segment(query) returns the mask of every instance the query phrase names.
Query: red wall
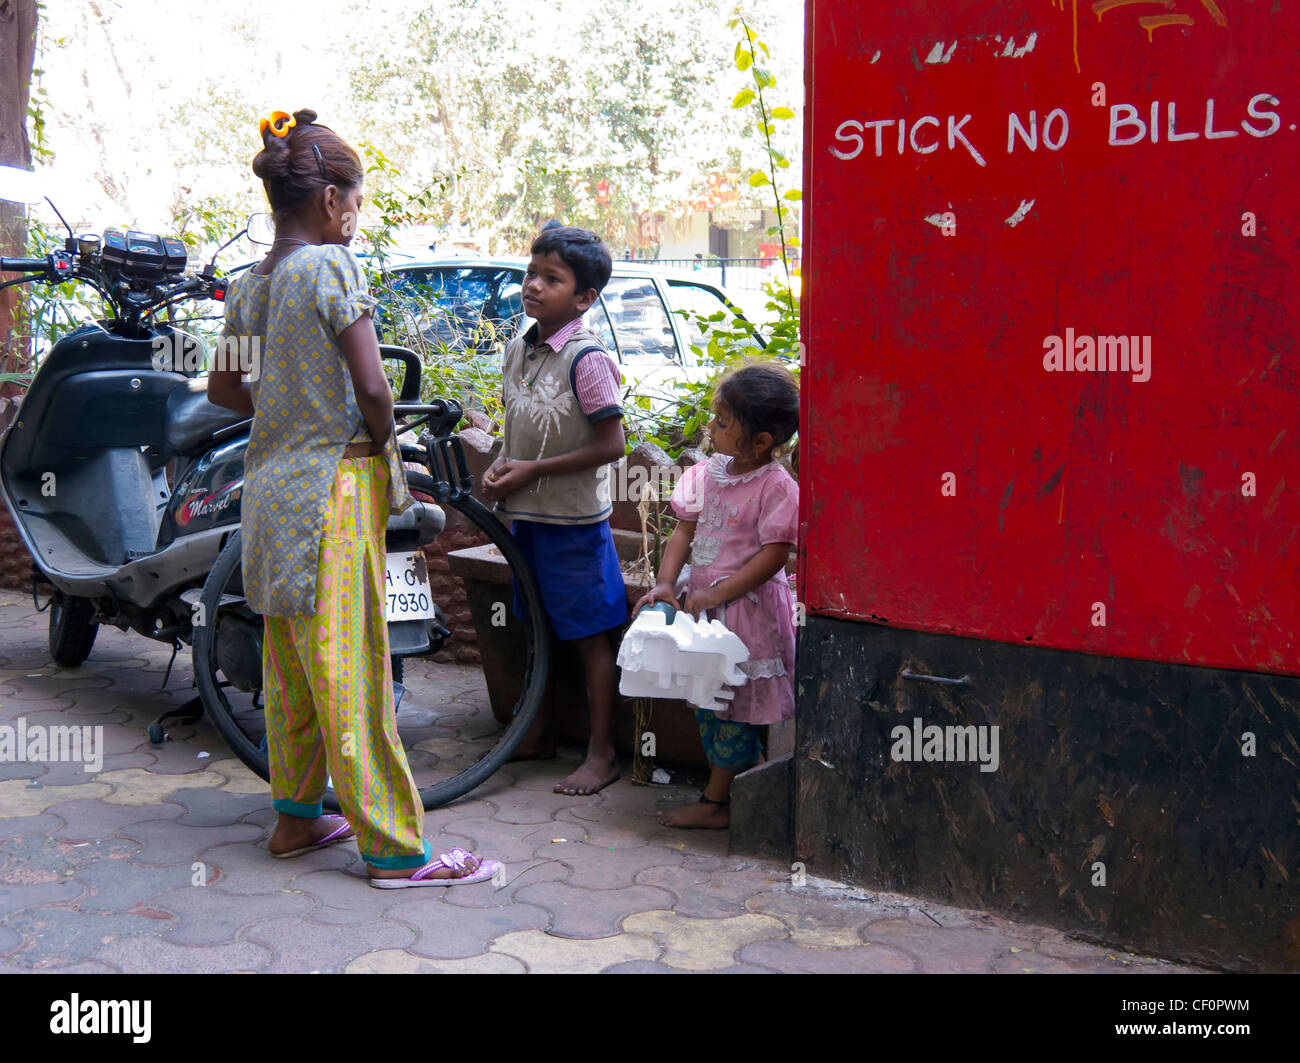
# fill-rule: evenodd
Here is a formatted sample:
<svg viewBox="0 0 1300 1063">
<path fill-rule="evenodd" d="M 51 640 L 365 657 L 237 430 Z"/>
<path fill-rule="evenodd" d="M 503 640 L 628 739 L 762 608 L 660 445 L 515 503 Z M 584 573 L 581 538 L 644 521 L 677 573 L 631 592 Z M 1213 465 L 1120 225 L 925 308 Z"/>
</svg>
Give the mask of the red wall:
<svg viewBox="0 0 1300 1063">
<path fill-rule="evenodd" d="M 919 629 L 1122 656 L 1300 674 L 1300 386 L 1297 347 L 1296 159 L 1300 154 L 1300 15 L 1295 4 L 1242 0 L 1170 0 L 1169 4 L 921 2 L 900 15 L 844 0 L 809 0 L 803 465 L 803 597 L 810 611 Z M 1150 337 L 1150 379 L 1129 373 L 1045 370 L 1045 340 L 1080 335 Z M 1129 104 L 1147 125 L 1159 100 L 1159 143 L 1111 144 L 1112 106 Z M 1027 125 L 1037 111 L 1039 146 L 1007 149 L 1009 113 Z M 854 140 L 854 125 L 886 119 L 879 158 L 872 126 Z M 956 222 L 951 236 L 925 217 Z M 903 152 L 898 154 L 898 120 L 907 120 Z M 1116 139 L 1139 131 L 1121 122 Z"/>
</svg>

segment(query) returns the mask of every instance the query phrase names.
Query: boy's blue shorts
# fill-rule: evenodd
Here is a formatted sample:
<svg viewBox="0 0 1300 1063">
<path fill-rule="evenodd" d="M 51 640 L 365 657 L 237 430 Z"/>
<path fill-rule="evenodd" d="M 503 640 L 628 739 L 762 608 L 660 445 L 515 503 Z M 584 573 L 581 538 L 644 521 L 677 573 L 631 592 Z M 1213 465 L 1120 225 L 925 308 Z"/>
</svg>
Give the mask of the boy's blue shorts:
<svg viewBox="0 0 1300 1063">
<path fill-rule="evenodd" d="M 511 523 L 512 534 L 537 576 L 544 608 L 558 639 L 566 641 L 587 637 L 622 625 L 628 618 L 625 585 L 608 520 L 586 525 L 561 525 L 518 520 Z M 524 605 L 516 583 L 513 604 L 515 616 L 525 616 Z"/>
</svg>

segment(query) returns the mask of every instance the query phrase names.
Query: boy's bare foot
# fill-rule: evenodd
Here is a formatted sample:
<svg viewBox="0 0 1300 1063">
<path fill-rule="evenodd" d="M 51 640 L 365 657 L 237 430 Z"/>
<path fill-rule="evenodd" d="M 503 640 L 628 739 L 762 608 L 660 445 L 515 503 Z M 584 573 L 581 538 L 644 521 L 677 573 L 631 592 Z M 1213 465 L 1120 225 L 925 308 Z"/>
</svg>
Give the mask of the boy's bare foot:
<svg viewBox="0 0 1300 1063">
<path fill-rule="evenodd" d="M 595 758 L 590 754 L 580 767 L 563 781 L 555 785 L 554 792 L 574 796 L 595 794 L 621 777 L 614 757 L 607 758 Z"/>
<path fill-rule="evenodd" d="M 280 814 L 275 828 L 267 843 L 267 850 L 273 854 L 282 854 L 314 845 L 336 831 L 344 822 L 342 817 L 335 815 L 325 815 L 312 819 Z M 344 837 L 351 837 L 354 832 L 350 831 Z"/>
<path fill-rule="evenodd" d="M 660 811 L 657 818 L 662 825 L 687 829 L 727 829 L 729 825 L 729 806 L 697 801 L 677 806 Z"/>
<path fill-rule="evenodd" d="M 462 869 L 450 868 L 443 866 L 437 868 L 425 877 L 435 879 L 461 878 L 472 874 L 478 870 L 481 862 L 477 857 L 467 856 Z M 368 865 L 367 871 L 370 878 L 409 878 L 419 867 L 414 867 L 398 869 L 383 869 Z"/>
</svg>

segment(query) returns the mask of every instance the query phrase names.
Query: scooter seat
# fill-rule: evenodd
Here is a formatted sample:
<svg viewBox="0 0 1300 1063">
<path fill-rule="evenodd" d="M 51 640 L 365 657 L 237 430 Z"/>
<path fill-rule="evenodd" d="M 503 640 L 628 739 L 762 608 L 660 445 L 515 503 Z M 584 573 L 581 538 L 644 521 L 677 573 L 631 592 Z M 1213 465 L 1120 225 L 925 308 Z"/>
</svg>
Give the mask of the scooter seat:
<svg viewBox="0 0 1300 1063">
<path fill-rule="evenodd" d="M 204 377 L 179 382 L 169 396 L 165 410 L 166 422 L 165 446 L 168 455 L 194 456 L 211 447 L 213 433 L 248 419 L 245 415 L 210 403 L 206 397 L 207 382 Z"/>
</svg>

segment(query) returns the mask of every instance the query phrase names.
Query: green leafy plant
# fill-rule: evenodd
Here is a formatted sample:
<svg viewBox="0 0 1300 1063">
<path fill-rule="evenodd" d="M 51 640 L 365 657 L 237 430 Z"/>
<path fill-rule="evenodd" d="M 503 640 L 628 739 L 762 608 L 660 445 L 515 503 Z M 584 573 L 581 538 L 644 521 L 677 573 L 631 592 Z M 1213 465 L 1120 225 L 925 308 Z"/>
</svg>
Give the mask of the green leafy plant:
<svg viewBox="0 0 1300 1063">
<path fill-rule="evenodd" d="M 370 250 L 363 267 L 372 292 L 380 302 L 378 317 L 382 339 L 414 350 L 423 362 L 421 397 L 426 400 L 448 396 L 460 400 L 467 410 L 479 409 L 496 423 L 503 419 L 501 357 L 507 336 L 506 324 L 477 314 L 472 321 L 458 314 L 453 321 L 447 306 L 447 293 L 436 286 L 401 281 L 390 269 L 399 231 L 405 226 L 447 221 L 441 206 L 463 173 L 440 174 L 415 193 L 400 189 L 401 170 L 374 144 L 362 144 L 368 164 L 366 172 L 373 223 L 359 230 Z"/>
<path fill-rule="evenodd" d="M 698 328 L 703 342 L 690 346 L 700 363 L 712 369 L 706 381 L 678 381 L 671 394 L 656 396 L 672 403 L 667 410 L 642 394 L 628 407 L 629 449 L 637 442 L 654 442 L 676 459 L 684 449 L 699 445 L 711 415 L 712 394 L 718 378 L 728 370 L 756 357 L 782 361 L 798 378 L 802 352 L 800 337 L 799 269 L 795 254 L 801 243 L 793 230 L 793 205 L 802 199 L 800 189 L 784 186 L 783 172 L 790 169 L 790 161 L 773 142 L 780 123 L 796 119 L 793 108 L 771 104 L 770 95 L 778 80 L 765 63 L 771 52 L 737 7 L 728 26 L 741 32 L 733 53 L 734 66 L 752 82 L 734 94 L 732 109 L 752 111 L 765 157 L 764 167 L 754 169 L 746 181 L 751 188 L 770 190 L 776 221 L 766 234 L 779 239 L 782 274 L 763 285 L 770 319 L 764 326 L 764 342 L 756 338 L 754 326 L 736 315 L 720 310 L 708 315 L 682 310 L 675 312 Z"/>
</svg>

